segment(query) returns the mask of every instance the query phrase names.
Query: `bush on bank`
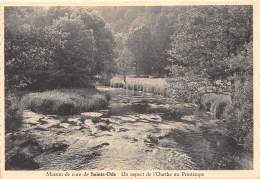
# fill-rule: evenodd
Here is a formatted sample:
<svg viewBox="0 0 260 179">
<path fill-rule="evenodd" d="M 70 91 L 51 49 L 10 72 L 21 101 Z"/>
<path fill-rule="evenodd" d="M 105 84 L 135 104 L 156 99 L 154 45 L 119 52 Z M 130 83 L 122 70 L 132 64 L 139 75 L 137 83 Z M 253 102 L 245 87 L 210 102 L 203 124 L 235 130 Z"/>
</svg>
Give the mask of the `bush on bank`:
<svg viewBox="0 0 260 179">
<path fill-rule="evenodd" d="M 13 93 L 7 93 L 5 99 L 5 126 L 6 132 L 15 130 L 16 129 L 20 127 L 22 119 L 22 109 L 21 105 L 19 101 L 19 98 Z"/>
<path fill-rule="evenodd" d="M 227 127 L 230 134 L 229 135 L 236 139 L 237 142 L 242 145 L 247 149 L 252 150 L 253 146 L 253 77 L 249 75 L 245 81 L 239 80 L 235 83 L 232 95 L 232 108 L 229 112 L 229 115 L 227 121 Z"/>
<path fill-rule="evenodd" d="M 77 114 L 85 111 L 89 111 L 104 108 L 108 103 L 109 99 L 108 95 L 104 94 L 94 88 L 92 89 L 60 89 L 41 92 L 30 93 L 26 95 L 22 98 L 21 102 L 24 108 L 32 111 L 37 113 L 46 114 L 68 115 Z"/>
</svg>

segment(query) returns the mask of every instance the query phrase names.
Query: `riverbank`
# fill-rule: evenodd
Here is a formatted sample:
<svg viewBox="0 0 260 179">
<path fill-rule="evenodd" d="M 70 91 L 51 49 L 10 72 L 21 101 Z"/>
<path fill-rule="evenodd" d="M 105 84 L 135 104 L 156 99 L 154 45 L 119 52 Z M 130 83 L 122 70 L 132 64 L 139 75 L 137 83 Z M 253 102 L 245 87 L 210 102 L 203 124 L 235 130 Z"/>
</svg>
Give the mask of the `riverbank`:
<svg viewBox="0 0 260 179">
<path fill-rule="evenodd" d="M 6 94 L 6 128 L 7 130 L 19 127 L 21 122 L 23 119 L 22 114 L 24 110 L 29 110 L 41 114 L 52 115 L 50 114 L 59 115 L 69 115 L 78 114 L 82 112 L 90 111 L 94 111 L 103 108 L 107 106 L 109 99 L 109 95 L 105 94 L 94 88 L 83 88 L 81 89 L 61 89 L 51 90 L 40 92 L 30 92 L 26 91 L 24 92 L 18 91 L 11 94 Z"/>
</svg>

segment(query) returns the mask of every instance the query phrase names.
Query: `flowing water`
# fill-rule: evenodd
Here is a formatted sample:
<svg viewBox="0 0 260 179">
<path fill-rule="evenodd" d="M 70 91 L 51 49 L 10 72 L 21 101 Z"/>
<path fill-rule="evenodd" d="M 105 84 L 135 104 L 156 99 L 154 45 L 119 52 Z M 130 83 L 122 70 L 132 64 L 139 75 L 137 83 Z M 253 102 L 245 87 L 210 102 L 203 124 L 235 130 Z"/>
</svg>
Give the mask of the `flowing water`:
<svg viewBox="0 0 260 179">
<path fill-rule="evenodd" d="M 179 116 L 173 115 L 170 111 L 173 102 L 162 96 L 139 92 L 135 92 L 122 89 L 108 88 L 100 88 L 101 91 L 105 91 L 109 93 L 111 97 L 110 103 L 108 109 L 98 111 L 102 116 L 97 120 L 86 119 L 79 115 L 67 116 L 42 115 L 33 113 L 29 111 L 24 111 L 24 123 L 22 129 L 15 134 L 6 135 L 9 142 L 7 147 L 8 169 L 21 169 L 21 166 L 14 167 L 19 160 L 23 160 L 24 166 L 30 169 L 39 169 L 43 170 L 50 169 L 60 170 L 113 169 L 159 169 L 163 170 L 190 169 L 252 169 L 252 155 L 248 152 L 246 152 L 230 138 L 226 136 L 221 121 L 211 119 L 205 114 L 199 114 L 197 113 Z M 15 155 L 15 157 L 9 157 L 15 153 L 24 153 L 31 157 L 32 161 L 28 161 L 21 155 Z M 19 146 L 14 149 L 10 146 Z M 28 136 L 25 141 L 24 135 Z"/>
</svg>

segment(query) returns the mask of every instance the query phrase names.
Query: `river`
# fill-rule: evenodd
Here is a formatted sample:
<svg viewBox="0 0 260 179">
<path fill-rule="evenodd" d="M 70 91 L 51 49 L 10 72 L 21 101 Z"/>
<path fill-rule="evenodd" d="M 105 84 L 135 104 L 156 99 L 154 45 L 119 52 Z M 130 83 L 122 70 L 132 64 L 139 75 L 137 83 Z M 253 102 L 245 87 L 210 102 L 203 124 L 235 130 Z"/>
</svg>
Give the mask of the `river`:
<svg viewBox="0 0 260 179">
<path fill-rule="evenodd" d="M 105 169 L 130 170 L 136 169 L 181 170 L 201 169 L 199 170 L 216 169 L 252 169 L 252 154 L 245 151 L 232 140 L 232 138 L 225 136 L 225 130 L 221 128 L 223 122 L 210 119 L 208 115 L 196 113 L 179 116 L 173 116 L 169 111 L 174 102 L 162 96 L 116 88 L 100 88 L 99 89 L 110 94 L 111 98 L 108 109 L 98 111 L 102 116 L 96 120 L 85 119 L 80 115 L 66 116 L 44 115 L 38 114 L 28 111 L 24 111 L 24 123 L 21 130 L 13 134 L 6 134 L 6 140 L 8 143 L 6 147 L 7 169 L 14 169 L 63 170 L 81 170 L 94 169 L 101 170 Z M 16 164 L 23 160 L 23 166 Z M 15 155 L 11 157 L 14 153 L 20 153 Z M 28 162 L 28 155 L 31 160 Z"/>
</svg>

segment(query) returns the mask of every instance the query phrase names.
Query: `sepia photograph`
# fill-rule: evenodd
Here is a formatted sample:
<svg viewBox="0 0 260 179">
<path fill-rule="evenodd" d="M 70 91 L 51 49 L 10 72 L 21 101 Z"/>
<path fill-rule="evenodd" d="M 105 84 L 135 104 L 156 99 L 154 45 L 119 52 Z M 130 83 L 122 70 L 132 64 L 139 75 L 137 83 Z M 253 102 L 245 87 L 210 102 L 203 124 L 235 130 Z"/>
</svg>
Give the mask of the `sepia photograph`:
<svg viewBox="0 0 260 179">
<path fill-rule="evenodd" d="M 207 170 L 253 170 L 254 149 L 253 128 L 253 5 L 190 5 L 186 6 L 4 6 L 4 38 L 5 118 L 4 122 L 5 126 L 4 166 L 6 171 L 73 170 Z"/>
</svg>

